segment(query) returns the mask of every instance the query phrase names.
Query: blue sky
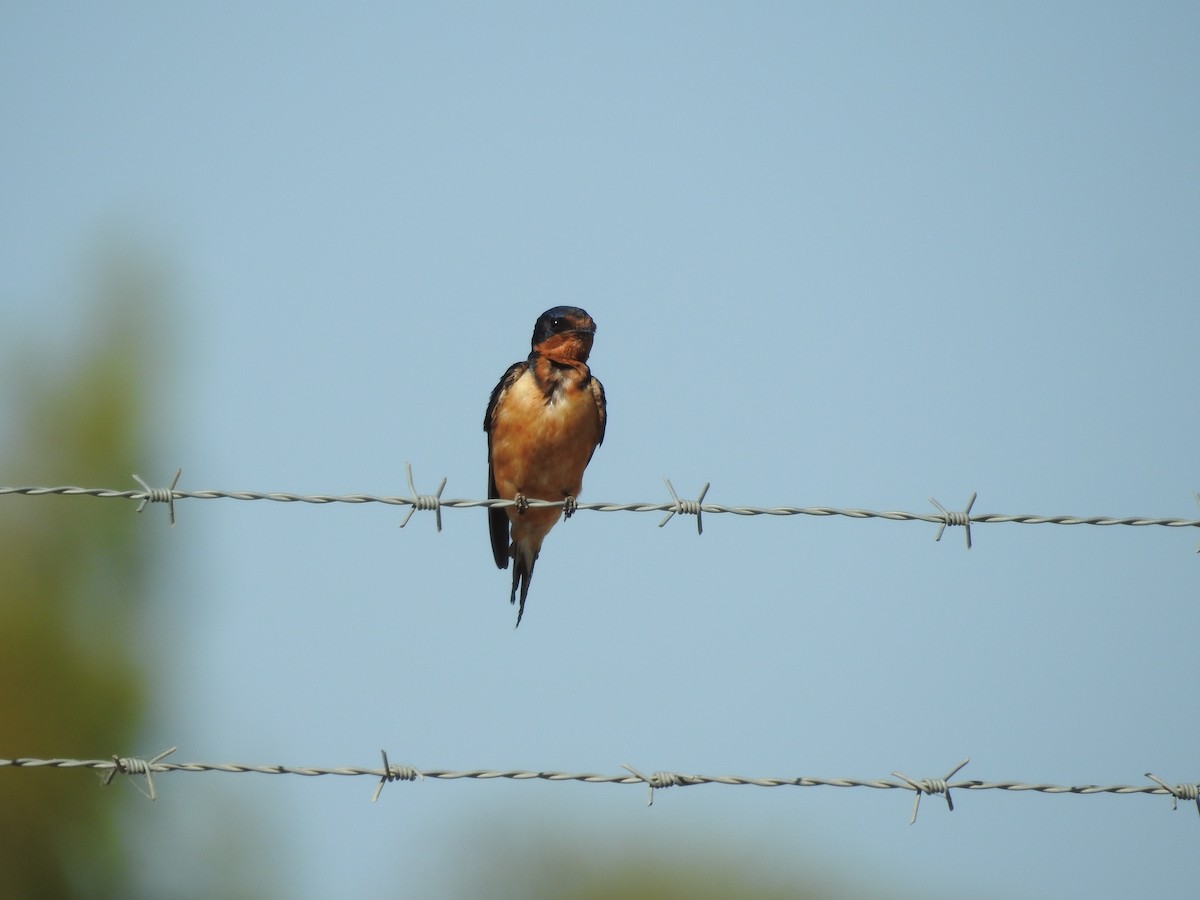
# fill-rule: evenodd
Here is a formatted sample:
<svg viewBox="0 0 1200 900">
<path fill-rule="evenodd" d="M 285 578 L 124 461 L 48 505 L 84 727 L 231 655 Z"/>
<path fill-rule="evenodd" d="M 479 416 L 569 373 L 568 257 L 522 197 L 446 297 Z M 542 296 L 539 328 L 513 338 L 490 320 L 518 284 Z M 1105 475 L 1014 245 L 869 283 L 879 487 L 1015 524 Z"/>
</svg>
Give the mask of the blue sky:
<svg viewBox="0 0 1200 900">
<path fill-rule="evenodd" d="M 130 469 L 162 485 L 182 466 L 182 487 L 403 495 L 407 460 L 421 490 L 474 499 L 485 492 L 484 404 L 500 373 L 525 354 L 536 315 L 555 304 L 584 306 L 599 323 L 592 365 L 609 392 L 609 431 L 586 476 L 582 501 L 664 501 L 663 475 L 688 497 L 710 481 L 709 503 L 929 510 L 928 497 L 979 512 L 1197 517 L 1196 337 L 1200 332 L 1200 10 L 1193 3 L 819 4 L 125 4 L 21 4 L 0 13 L 0 286 L 8 332 L 36 331 L 66 352 L 87 333 L 88 259 L 116 236 L 161 262 L 171 276 L 163 333 L 163 439 Z M 962 777 L 1075 784 L 1197 780 L 1196 662 L 1187 642 L 1200 624 L 1196 530 L 976 525 L 974 550 L 925 523 L 706 516 L 702 538 L 687 519 L 657 530 L 658 515 L 581 513 L 547 539 L 519 632 L 480 510 L 421 513 L 401 532 L 399 509 L 189 501 L 171 532 L 157 508 L 143 526 L 168 559 L 149 630 L 161 692 L 140 753 L 178 744 L 180 761 L 374 766 L 384 746 L 394 761 L 426 768 L 510 768 L 872 778 L 939 776 L 970 754 Z M 1190 896 L 1198 821 L 1163 798 L 960 792 L 952 815 L 933 797 L 910 829 L 907 793 L 700 786 L 661 793 L 649 811 L 640 787 L 430 781 L 390 786 L 373 806 L 369 781 L 182 774 L 159 779 L 159 801 L 132 806 L 130 833 L 154 836 L 144 860 L 151 888 L 178 887 L 235 816 L 245 830 L 234 847 L 259 879 L 291 897 L 454 895 L 465 867 L 561 845 L 668 858 L 702 852 L 925 896 Z M 45 471 L 46 483 L 74 483 L 74 472 Z"/>
</svg>

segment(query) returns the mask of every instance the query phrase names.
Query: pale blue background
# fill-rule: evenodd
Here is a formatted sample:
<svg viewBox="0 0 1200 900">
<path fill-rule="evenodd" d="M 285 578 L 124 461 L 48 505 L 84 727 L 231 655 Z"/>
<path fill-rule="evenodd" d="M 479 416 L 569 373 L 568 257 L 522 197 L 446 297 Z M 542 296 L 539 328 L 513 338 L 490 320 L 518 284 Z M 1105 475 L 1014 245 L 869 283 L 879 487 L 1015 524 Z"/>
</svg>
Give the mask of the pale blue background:
<svg viewBox="0 0 1200 900">
<path fill-rule="evenodd" d="M 86 337 L 87 260 L 114 235 L 150 250 L 169 272 L 176 307 L 163 314 L 164 441 L 134 469 L 161 485 L 182 465 L 181 487 L 406 494 L 403 462 L 412 461 L 420 490 L 480 498 L 485 486 L 484 404 L 504 367 L 525 354 L 534 318 L 555 304 L 583 305 L 599 323 L 592 364 L 610 394 L 609 432 L 586 477 L 583 500 L 662 501 L 664 474 L 688 497 L 711 480 L 710 503 L 856 506 L 927 511 L 929 495 L 956 509 L 978 490 L 977 512 L 1197 517 L 1200 228 L 1200 7 L 1193 3 L 815 4 L 9 4 L 0 15 L 0 283 L 6 332 L 35 328 L 63 349 Z M 136 753 L 179 744 L 178 761 L 376 766 L 379 748 L 416 767 L 674 771 L 764 776 L 936 777 L 969 753 L 964 778 L 1110 784 L 1200 779 L 1197 718 L 1198 530 L 979 525 L 969 554 L 957 528 L 936 545 L 932 524 L 707 516 L 702 538 L 689 518 L 657 530 L 658 515 L 582 513 L 548 538 L 521 630 L 513 632 L 507 575 L 493 569 L 482 510 L 419 514 L 400 532 L 401 509 L 187 501 L 172 532 L 156 507 L 141 525 L 168 557 L 146 643 L 160 681 L 157 713 Z M 237 859 L 281 897 L 453 895 L 476 865 L 582 843 L 585 854 L 728 855 L 758 867 L 927 896 L 1193 896 L 1200 820 L 1164 798 L 959 792 L 954 814 L 932 797 L 911 829 L 909 793 L 834 789 L 672 788 L 647 811 L 641 787 L 469 781 L 391 785 L 373 806 L 371 780 L 215 775 L 162 776 L 158 803 L 134 804 L 130 824 L 151 894 L 186 890 L 191 870 Z M 45 471 L 47 483 L 73 483 L 75 472 Z"/>
</svg>

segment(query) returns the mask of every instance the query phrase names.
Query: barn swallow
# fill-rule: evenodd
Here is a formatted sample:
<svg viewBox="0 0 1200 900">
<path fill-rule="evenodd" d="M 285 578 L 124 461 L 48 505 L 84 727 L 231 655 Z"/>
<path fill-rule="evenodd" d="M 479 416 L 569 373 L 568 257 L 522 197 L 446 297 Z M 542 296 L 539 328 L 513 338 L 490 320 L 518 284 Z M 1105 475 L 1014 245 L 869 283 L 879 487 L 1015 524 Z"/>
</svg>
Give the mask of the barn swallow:
<svg viewBox="0 0 1200 900">
<path fill-rule="evenodd" d="M 606 424 L 605 390 L 586 364 L 594 341 L 595 323 L 587 312 L 577 307 L 561 306 L 546 311 L 535 322 L 528 359 L 511 365 L 491 393 L 483 425 L 488 437 L 489 462 L 488 497 L 515 500 L 515 506 L 489 509 L 489 529 L 496 567 L 506 570 L 510 558 L 514 561 L 510 604 L 519 600 L 517 627 L 521 621 L 534 565 L 545 537 L 565 510 L 567 518 L 573 513 L 585 469 L 604 436 Z M 527 508 L 529 499 L 564 501 L 564 508 Z"/>
</svg>

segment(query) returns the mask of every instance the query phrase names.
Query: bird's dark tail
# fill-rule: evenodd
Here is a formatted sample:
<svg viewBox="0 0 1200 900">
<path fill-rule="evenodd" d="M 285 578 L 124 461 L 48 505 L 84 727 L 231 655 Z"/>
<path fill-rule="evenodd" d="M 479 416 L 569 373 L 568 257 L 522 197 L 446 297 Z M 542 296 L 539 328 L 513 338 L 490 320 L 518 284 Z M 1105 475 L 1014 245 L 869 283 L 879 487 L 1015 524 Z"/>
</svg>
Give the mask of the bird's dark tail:
<svg viewBox="0 0 1200 900">
<path fill-rule="evenodd" d="M 518 608 L 518 615 L 515 627 L 519 627 L 522 618 L 534 566 L 538 555 L 536 551 L 531 552 L 519 544 L 514 544 L 512 549 L 513 555 L 513 567 L 512 590 L 509 603 L 517 604 L 518 589 L 520 601 Z"/>
</svg>

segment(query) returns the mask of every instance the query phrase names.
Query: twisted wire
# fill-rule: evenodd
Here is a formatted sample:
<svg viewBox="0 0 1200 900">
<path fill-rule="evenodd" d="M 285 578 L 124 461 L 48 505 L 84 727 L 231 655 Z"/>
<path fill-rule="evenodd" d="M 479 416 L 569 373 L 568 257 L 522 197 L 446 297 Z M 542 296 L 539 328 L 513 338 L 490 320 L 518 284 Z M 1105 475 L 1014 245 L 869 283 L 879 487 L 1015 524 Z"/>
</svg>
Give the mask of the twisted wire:
<svg viewBox="0 0 1200 900">
<path fill-rule="evenodd" d="M 665 502 L 576 502 L 574 509 L 601 512 L 668 513 L 659 526 L 665 525 L 674 515 L 696 515 L 698 532 L 702 530 L 702 514 L 781 517 L 800 516 L 923 522 L 939 525 L 938 540 L 946 527 L 965 527 L 968 548 L 971 544 L 970 525 L 997 523 L 1185 528 L 1200 528 L 1200 519 L 1135 516 L 1103 516 L 973 513 L 974 494 L 965 510 L 948 510 L 931 497 L 936 512 L 881 511 L 859 508 L 728 505 L 702 502 L 709 487 L 706 483 L 697 500 L 679 498 L 669 480 L 665 479 L 672 500 Z M 435 494 L 419 494 L 413 485 L 410 467 L 406 467 L 411 494 L 407 496 L 364 494 L 343 495 L 223 490 L 177 490 L 178 471 L 170 488 L 148 488 L 143 481 L 141 490 L 123 490 L 74 486 L 0 486 L 0 495 L 50 496 L 81 496 L 138 501 L 140 510 L 148 503 L 168 503 L 173 524 L 176 501 L 225 499 L 325 505 L 332 504 L 378 504 L 410 507 L 402 525 L 417 511 L 434 511 L 440 531 L 442 509 L 504 508 L 515 505 L 514 500 L 443 498 L 444 477 Z M 564 508 L 564 501 L 528 499 L 529 508 Z"/>
<path fill-rule="evenodd" d="M 810 777 L 749 777 L 733 775 L 715 776 L 658 771 L 649 776 L 625 764 L 626 774 L 573 773 L 558 771 L 478 769 L 467 770 L 425 769 L 389 763 L 386 751 L 382 755 L 383 767 L 330 767 L 188 762 L 174 764 L 163 759 L 176 749 L 172 748 L 148 760 L 115 756 L 108 759 L 28 758 L 0 759 L 0 768 L 92 769 L 106 773 L 105 785 L 118 774 L 145 776 L 149 789 L 145 796 L 155 800 L 154 774 L 174 772 L 212 772 L 235 774 L 295 775 L 304 777 L 337 776 L 346 777 L 365 776 L 380 779 L 372 800 L 377 800 L 384 785 L 392 781 L 441 780 L 495 780 L 569 782 L 592 784 L 647 785 L 652 806 L 655 791 L 669 787 L 718 784 L 732 786 L 781 787 L 830 787 L 912 791 L 915 795 L 911 822 L 915 822 L 921 795 L 943 794 L 950 811 L 954 811 L 950 790 L 971 791 L 993 790 L 1078 795 L 1104 794 L 1125 795 L 1170 795 L 1174 807 L 1180 799 L 1196 802 L 1200 811 L 1200 789 L 1195 782 L 1171 785 L 1149 772 L 1145 775 L 1154 783 L 1115 785 L 1064 785 L 1015 781 L 949 780 L 970 761 L 965 759 L 943 777 L 914 779 L 900 773 L 891 773 L 900 780 Z"/>
</svg>

